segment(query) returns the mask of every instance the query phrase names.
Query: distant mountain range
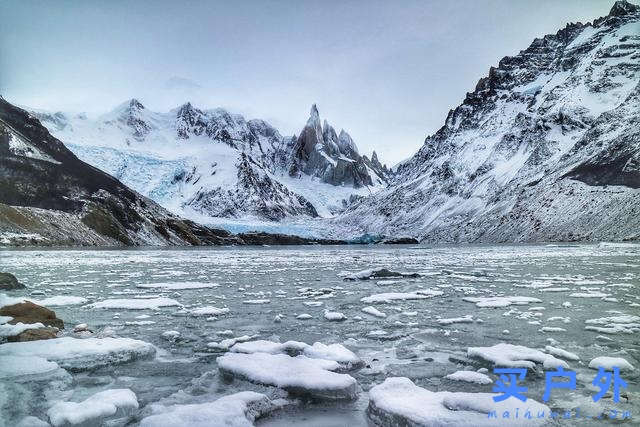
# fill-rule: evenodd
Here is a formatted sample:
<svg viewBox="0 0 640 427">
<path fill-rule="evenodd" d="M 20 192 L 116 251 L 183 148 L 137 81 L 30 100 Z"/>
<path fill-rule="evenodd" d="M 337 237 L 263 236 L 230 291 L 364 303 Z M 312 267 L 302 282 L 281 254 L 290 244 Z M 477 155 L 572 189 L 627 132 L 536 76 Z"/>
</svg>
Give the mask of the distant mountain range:
<svg viewBox="0 0 640 427">
<path fill-rule="evenodd" d="M 447 116 L 444 124 L 411 158 L 389 171 L 376 156 L 362 156 L 349 134 L 322 121 L 315 104 L 299 136 L 284 136 L 263 120 L 249 120 L 221 109 L 201 110 L 188 103 L 166 113 L 151 112 L 134 98 L 95 120 L 82 115 L 34 111 L 29 114 L 2 100 L 0 108 L 0 204 L 0 233 L 4 224 L 24 224 L 22 231 L 50 222 L 56 225 L 45 232 L 90 244 L 123 243 L 129 244 L 226 242 L 242 238 L 185 221 L 174 214 L 207 223 L 220 219 L 287 221 L 298 218 L 322 235 L 339 238 L 415 237 L 424 242 L 519 242 L 621 240 L 640 240 L 640 6 L 617 0 L 608 15 L 586 24 L 572 23 L 557 32 L 535 40 L 516 56 L 503 58 Z"/>
<path fill-rule="evenodd" d="M 365 196 L 385 187 L 392 173 L 380 163 L 375 152 L 371 158 L 359 154 L 357 146 L 346 131 L 337 132 L 325 120 L 322 126 L 317 106 L 312 107 L 310 117 L 299 136 L 285 137 L 263 120 L 250 120 L 222 109 L 202 110 L 187 103 L 166 113 L 158 113 L 149 110 L 133 98 L 110 112 L 95 119 L 88 119 L 85 115 L 33 111 L 34 116 L 81 159 L 109 173 L 127 185 L 177 214 L 205 222 L 215 218 L 250 218 L 275 221 L 288 217 L 329 217 L 344 209 L 352 198 Z"/>
<path fill-rule="evenodd" d="M 38 119 L 26 111 L 10 104 L 0 97 L 0 245 L 44 245 L 120 246 L 145 245 L 233 245 L 256 244 L 297 244 L 316 243 L 316 241 L 297 237 L 274 234 L 246 233 L 235 235 L 223 230 L 214 229 L 183 219 L 124 185 L 113 177 L 79 159 L 41 125 Z"/>
</svg>

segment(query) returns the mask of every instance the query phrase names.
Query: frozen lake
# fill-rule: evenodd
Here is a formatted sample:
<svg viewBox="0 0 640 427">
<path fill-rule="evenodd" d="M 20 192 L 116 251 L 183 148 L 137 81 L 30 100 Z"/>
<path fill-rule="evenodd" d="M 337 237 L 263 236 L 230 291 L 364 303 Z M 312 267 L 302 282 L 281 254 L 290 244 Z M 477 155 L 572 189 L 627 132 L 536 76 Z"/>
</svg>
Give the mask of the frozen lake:
<svg viewBox="0 0 640 427">
<path fill-rule="evenodd" d="M 561 424 L 600 425 L 607 420 L 592 420 L 593 416 L 609 410 L 630 411 L 635 419 L 640 419 L 640 319 L 633 318 L 640 315 L 640 245 L 609 244 L 579 245 L 467 246 L 359 246 L 97 250 L 3 250 L 0 254 L 0 270 L 14 273 L 29 289 L 25 292 L 6 292 L 11 297 L 27 296 L 54 310 L 66 324 L 65 335 L 77 337 L 72 326 L 85 322 L 96 335 L 133 338 L 153 344 L 157 349 L 156 357 L 72 373 L 73 381 L 64 385 L 29 382 L 5 385 L 5 422 L 12 426 L 26 414 L 47 420 L 47 410 L 55 400 L 80 401 L 97 392 L 117 388 L 132 389 L 141 407 L 127 422 L 134 426 L 158 405 L 207 402 L 238 391 L 273 392 L 270 388 L 242 380 L 226 381 L 219 376 L 216 358 L 226 353 L 224 340 L 245 336 L 255 339 L 344 345 L 364 361 L 364 368 L 349 372 L 361 389 L 358 400 L 334 403 L 304 399 L 255 422 L 261 426 L 367 426 L 368 389 L 390 377 L 408 377 L 417 385 L 432 391 L 491 392 L 492 384 L 478 384 L 444 378 L 457 371 L 475 371 L 484 367 L 495 382 L 492 362 L 468 355 L 468 348 L 508 343 L 543 350 L 548 346 L 575 354 L 579 360 L 559 356 L 577 375 L 577 390 L 555 389 L 547 406 L 560 412 L 580 408 L 585 419 L 565 421 Z M 588 367 L 590 360 L 602 356 L 622 357 L 636 368 L 620 373 L 628 385 L 618 404 L 606 396 L 595 404 L 591 398 L 596 388 L 590 384 L 597 371 Z M 346 274 L 381 267 L 397 272 L 418 273 L 419 277 L 345 281 Z M 529 388 L 526 396 L 541 403 L 545 387 L 543 368 L 529 371 L 523 384 Z M 328 320 L 326 313 L 343 314 L 346 320 Z"/>
</svg>

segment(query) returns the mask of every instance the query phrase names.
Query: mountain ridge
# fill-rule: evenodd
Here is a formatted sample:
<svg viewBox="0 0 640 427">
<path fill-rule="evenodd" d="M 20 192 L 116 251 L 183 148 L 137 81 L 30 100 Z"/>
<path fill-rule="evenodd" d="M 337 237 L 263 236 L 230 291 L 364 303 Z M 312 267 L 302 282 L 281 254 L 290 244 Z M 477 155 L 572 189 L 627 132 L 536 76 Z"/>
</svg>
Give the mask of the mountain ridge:
<svg viewBox="0 0 640 427">
<path fill-rule="evenodd" d="M 335 221 L 337 225 L 352 229 L 351 233 L 407 234 L 428 242 L 527 242 L 561 240 L 639 239 L 637 215 L 640 208 L 637 190 L 640 145 L 638 129 L 640 58 L 640 7 L 624 1 L 614 3 L 609 15 L 587 24 L 576 23 L 534 41 L 517 55 L 502 58 L 465 98 L 462 104 L 450 111 L 442 127 L 429 137 L 413 157 L 399 165 L 390 187 L 352 206 Z"/>
<path fill-rule="evenodd" d="M 361 197 L 384 186 L 392 172 L 378 161 L 377 154 L 370 159 L 359 154 L 357 147 L 347 132 L 343 130 L 338 134 L 325 120 L 323 128 L 316 105 L 312 107 L 309 120 L 299 136 L 283 136 L 263 119 L 248 119 L 220 108 L 200 109 L 187 102 L 165 113 L 151 112 L 134 97 L 95 119 L 80 115 L 32 111 L 54 134 L 65 141 L 71 150 L 84 160 L 105 170 L 133 188 L 178 214 L 206 222 L 208 218 L 255 218 L 261 220 L 279 221 L 288 218 L 311 218 L 331 216 L 343 209 L 354 196 Z M 301 150 L 302 138 L 311 122 L 317 127 L 317 140 L 307 145 L 307 151 Z M 329 144 L 333 144 L 330 152 L 324 149 Z"/>
</svg>

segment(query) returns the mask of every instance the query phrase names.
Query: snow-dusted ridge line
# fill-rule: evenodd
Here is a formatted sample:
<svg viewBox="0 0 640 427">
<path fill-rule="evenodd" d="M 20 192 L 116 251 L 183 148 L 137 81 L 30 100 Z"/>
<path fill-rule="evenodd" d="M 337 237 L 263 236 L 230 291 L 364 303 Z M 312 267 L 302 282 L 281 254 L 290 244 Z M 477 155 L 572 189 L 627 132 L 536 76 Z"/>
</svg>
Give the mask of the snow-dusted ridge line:
<svg viewBox="0 0 640 427">
<path fill-rule="evenodd" d="M 57 113 L 35 110 L 31 111 L 56 137 L 65 142 L 79 158 L 100 168 L 175 213 L 202 223 L 217 222 L 222 218 L 278 222 L 286 218 L 303 218 L 330 217 L 342 210 L 352 199 L 366 196 L 384 187 L 391 172 L 379 162 L 375 151 L 371 159 L 360 155 L 351 137 L 343 129 L 339 134 L 325 121 L 321 127 L 318 109 L 313 105 L 310 119 L 299 137 L 282 135 L 264 120 L 249 120 L 220 108 L 200 109 L 188 102 L 165 113 L 153 112 L 144 107 L 140 101 L 132 98 L 112 111 L 92 119 L 83 114 Z M 304 136 L 311 133 L 315 134 L 312 140 Z"/>
<path fill-rule="evenodd" d="M 334 222 L 342 228 L 351 228 L 352 235 L 373 234 L 410 235 L 429 242 L 517 242 L 639 239 L 640 219 L 635 213 L 640 207 L 640 120 L 636 112 L 640 109 L 640 6 L 618 0 L 608 15 L 588 24 L 570 24 L 556 33 L 539 38 L 516 56 L 504 58 L 482 78 L 460 106 L 450 111 L 442 128 L 426 139 L 422 148 L 409 160 L 399 165 L 391 186 L 352 206 Z"/>
</svg>

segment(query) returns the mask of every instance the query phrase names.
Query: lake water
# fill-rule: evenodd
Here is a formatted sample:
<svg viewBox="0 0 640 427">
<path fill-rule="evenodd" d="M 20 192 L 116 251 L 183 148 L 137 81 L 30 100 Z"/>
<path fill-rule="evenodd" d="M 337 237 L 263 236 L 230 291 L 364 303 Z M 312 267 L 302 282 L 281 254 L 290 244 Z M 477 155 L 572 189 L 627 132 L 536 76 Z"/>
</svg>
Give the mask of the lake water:
<svg viewBox="0 0 640 427">
<path fill-rule="evenodd" d="M 490 392 L 493 385 L 470 384 L 444 378 L 455 371 L 486 367 L 494 380 L 491 363 L 467 356 L 468 347 L 491 346 L 501 342 L 541 349 L 550 344 L 580 356 L 580 361 L 567 361 L 578 378 L 576 390 L 554 390 L 548 406 L 562 411 L 579 407 L 583 413 L 595 414 L 607 409 L 632 412 L 634 419 L 640 419 L 640 340 L 638 331 L 586 331 L 585 326 L 607 327 L 587 320 L 626 315 L 640 315 L 640 246 L 607 244 L 583 245 L 464 246 L 344 246 L 98 250 L 3 250 L 0 254 L 0 270 L 13 273 L 30 289 L 7 294 L 43 300 L 55 296 L 86 297 L 86 303 L 51 307 L 67 326 L 65 334 L 73 336 L 72 327 L 85 322 L 96 334 L 135 338 L 154 344 L 158 348 L 157 357 L 73 374 L 73 385 L 53 392 L 40 388 L 24 391 L 10 419 L 31 414 L 45 420 L 48 401 L 59 399 L 78 401 L 107 388 L 129 388 L 136 393 L 141 407 L 133 424 L 148 412 L 151 404 L 202 402 L 241 390 L 264 391 L 268 388 L 243 381 L 223 382 L 217 373 L 216 358 L 222 354 L 207 344 L 245 335 L 275 341 L 297 340 L 306 342 L 341 343 L 363 359 L 367 367 L 351 373 L 362 389 L 359 400 L 345 403 L 303 402 L 256 422 L 265 426 L 366 426 L 367 389 L 389 377 L 401 375 L 430 390 Z M 595 404 L 591 399 L 595 389 L 590 384 L 597 371 L 588 368 L 589 361 L 598 356 L 623 357 L 637 369 L 621 373 L 629 385 L 618 404 L 607 397 Z M 420 273 L 420 278 L 344 281 L 342 275 L 380 266 L 394 271 Z M 107 300 L 160 301 L 156 298 L 170 298 L 181 305 L 153 309 L 91 308 L 86 305 Z M 481 307 L 462 298 L 499 296 L 539 298 L 527 304 Z M 430 298 L 376 303 L 364 303 L 360 299 L 388 292 L 414 294 L 422 289 L 431 291 Z M 527 397 L 541 402 L 545 377 L 541 370 L 526 374 Z M 217 316 L 193 314 L 203 305 L 229 309 L 228 313 Z M 346 321 L 330 321 L 324 318 L 324 309 L 345 314 Z M 437 320 L 471 316 L 471 322 L 443 324 Z M 361 312 L 368 305 L 386 314 L 384 318 Z M 562 424 L 599 425 L 605 421 L 588 419 Z M 165 331 L 179 331 L 179 339 L 163 337 Z M 185 283 L 204 287 L 185 290 Z M 296 319 L 299 314 L 310 314 L 311 319 Z"/>
</svg>

